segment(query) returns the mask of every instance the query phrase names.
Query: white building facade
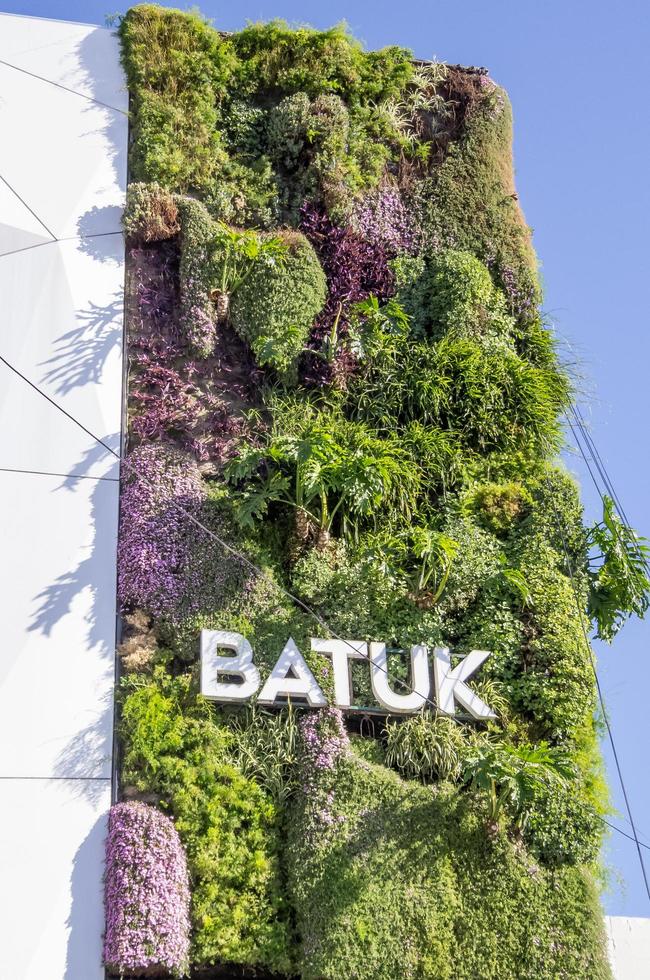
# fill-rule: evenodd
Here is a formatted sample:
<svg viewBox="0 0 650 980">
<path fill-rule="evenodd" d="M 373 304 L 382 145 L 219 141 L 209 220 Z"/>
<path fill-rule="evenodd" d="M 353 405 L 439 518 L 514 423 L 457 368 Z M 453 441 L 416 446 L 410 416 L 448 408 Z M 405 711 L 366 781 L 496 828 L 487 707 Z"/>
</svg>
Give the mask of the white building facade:
<svg viewBox="0 0 650 980">
<path fill-rule="evenodd" d="M 3 925 L 0 976 L 9 980 L 98 980 L 105 975 L 101 964 L 103 855 L 106 816 L 111 800 L 114 682 L 116 545 L 118 513 L 118 461 L 121 437 L 124 246 L 120 223 L 126 185 L 127 99 L 115 36 L 95 26 L 0 15 L 0 395 L 0 483 L 3 650 L 0 660 L 0 915 Z"/>
</svg>

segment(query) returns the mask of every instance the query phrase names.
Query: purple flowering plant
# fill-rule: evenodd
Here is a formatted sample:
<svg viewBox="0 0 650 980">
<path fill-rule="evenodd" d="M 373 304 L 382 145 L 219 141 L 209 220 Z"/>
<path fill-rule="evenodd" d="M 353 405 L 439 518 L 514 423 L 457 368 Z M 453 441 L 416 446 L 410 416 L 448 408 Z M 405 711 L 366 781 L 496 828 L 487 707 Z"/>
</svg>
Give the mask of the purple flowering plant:
<svg viewBox="0 0 650 980">
<path fill-rule="evenodd" d="M 157 809 L 141 802 L 132 801 L 115 804 L 109 811 L 104 892 L 105 914 L 105 930 L 103 950 L 104 963 L 111 972 L 136 976 L 186 976 L 189 966 L 190 932 L 190 897 L 189 878 L 185 853 L 173 821 Z"/>
<path fill-rule="evenodd" d="M 118 598 L 122 608 L 143 608 L 152 615 L 173 615 L 185 596 L 192 594 L 192 580 L 191 545 L 201 533 L 188 515 L 196 516 L 204 499 L 204 493 L 198 468 L 191 457 L 177 449 L 157 443 L 137 447 L 125 460 L 120 501 L 120 537 L 118 545 Z"/>
<path fill-rule="evenodd" d="M 383 247 L 391 258 L 401 254 L 416 254 L 420 244 L 418 231 L 411 215 L 405 206 L 399 188 L 386 184 L 359 200 L 352 211 L 350 222 L 353 228 L 369 243 Z"/>
</svg>

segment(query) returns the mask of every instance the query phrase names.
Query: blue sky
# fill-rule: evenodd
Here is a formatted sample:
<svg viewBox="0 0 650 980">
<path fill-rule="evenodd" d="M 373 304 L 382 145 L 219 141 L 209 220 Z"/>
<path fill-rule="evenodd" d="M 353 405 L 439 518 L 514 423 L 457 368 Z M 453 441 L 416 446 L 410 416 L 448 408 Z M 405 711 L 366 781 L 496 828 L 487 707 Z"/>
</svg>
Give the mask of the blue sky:
<svg viewBox="0 0 650 980">
<path fill-rule="evenodd" d="M 647 286 L 649 261 L 646 234 L 650 224 L 650 182 L 647 177 L 650 135 L 646 100 L 650 6 L 646 0 L 623 0 L 615 5 L 605 0 L 444 0 L 375 0 L 371 3 L 305 0 L 244 0 L 228 5 L 203 0 L 202 9 L 223 30 L 239 29 L 246 21 L 279 17 L 324 28 L 343 18 L 370 48 L 397 43 L 411 48 L 417 56 L 488 67 L 492 76 L 509 91 L 515 113 L 515 158 L 518 190 L 541 263 L 547 313 L 578 359 L 586 395 L 582 408 L 627 513 L 640 532 L 650 535 L 649 467 L 645 418 L 650 339 Z M 600 674 L 637 826 L 650 847 L 650 781 L 647 777 L 649 752 L 650 622 L 628 624 L 611 648 L 599 647 Z M 650 909 L 633 844 L 614 833 L 605 851 L 612 878 L 602 900 L 610 914 L 650 916 Z M 126 10 L 113 0 L 0 0 L 2 11 L 104 24 L 104 14 Z M 599 517 L 599 501 L 577 459 L 567 461 L 581 479 L 588 518 Z M 623 802 L 605 745 L 614 803 L 622 812 Z M 629 832 L 622 816 L 615 823 Z M 650 849 L 645 859 L 650 874 Z"/>
</svg>

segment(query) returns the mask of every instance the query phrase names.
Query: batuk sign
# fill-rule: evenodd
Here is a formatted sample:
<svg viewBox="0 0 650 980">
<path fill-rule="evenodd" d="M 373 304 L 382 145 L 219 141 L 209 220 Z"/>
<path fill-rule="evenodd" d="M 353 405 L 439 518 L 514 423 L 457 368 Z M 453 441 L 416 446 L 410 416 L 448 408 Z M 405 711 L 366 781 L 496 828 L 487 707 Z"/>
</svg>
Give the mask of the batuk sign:
<svg viewBox="0 0 650 980">
<path fill-rule="evenodd" d="M 311 638 L 311 650 L 331 659 L 334 685 L 334 704 L 342 709 L 354 710 L 350 661 L 363 660 L 368 662 L 373 693 L 378 703 L 390 714 L 409 714 L 417 712 L 433 698 L 440 713 L 454 715 L 458 706 L 478 721 L 496 718 L 495 712 L 468 686 L 467 681 L 490 655 L 488 651 L 473 650 L 452 667 L 450 648 L 415 645 L 410 649 L 410 673 L 412 690 L 401 695 L 392 689 L 388 671 L 386 643 L 352 640 L 330 640 Z M 202 630 L 201 635 L 201 692 L 206 698 L 223 703 L 243 703 L 256 696 L 259 704 L 274 706 L 291 699 L 315 708 L 327 705 L 328 700 L 293 639 L 289 638 L 263 685 L 250 642 L 237 632 Z"/>
</svg>

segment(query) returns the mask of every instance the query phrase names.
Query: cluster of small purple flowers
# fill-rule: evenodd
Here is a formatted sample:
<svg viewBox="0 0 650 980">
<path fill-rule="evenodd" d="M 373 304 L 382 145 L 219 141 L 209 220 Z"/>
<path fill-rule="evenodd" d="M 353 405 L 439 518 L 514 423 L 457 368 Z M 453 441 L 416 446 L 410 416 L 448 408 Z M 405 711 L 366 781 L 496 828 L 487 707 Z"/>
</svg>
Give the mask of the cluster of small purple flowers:
<svg viewBox="0 0 650 980">
<path fill-rule="evenodd" d="M 307 713 L 300 719 L 300 727 L 307 767 L 319 770 L 332 770 L 339 758 L 347 751 L 349 741 L 341 711 L 333 707 L 327 707 L 316 711 Z"/>
<path fill-rule="evenodd" d="M 345 823 L 346 819 L 344 815 L 340 813 L 336 814 L 334 811 L 335 799 L 335 794 L 334 790 L 330 790 L 326 795 L 322 806 L 318 807 L 315 811 L 315 817 L 318 822 L 326 827 L 334 827 L 339 826 Z"/>
<path fill-rule="evenodd" d="M 502 285 L 508 299 L 511 313 L 519 319 L 527 319 L 535 310 L 536 305 L 532 284 L 528 289 L 522 284 L 521 279 L 510 266 L 502 266 L 499 271 Z"/>
<path fill-rule="evenodd" d="M 175 976 L 186 975 L 189 964 L 190 928 L 190 892 L 186 857 L 177 832 L 171 820 L 155 808 L 140 802 L 128 802 L 115 804 L 109 813 L 108 834 L 106 845 L 104 962 L 112 973 L 151 976 L 171 974 Z"/>
<path fill-rule="evenodd" d="M 143 608 L 152 615 L 173 614 L 184 596 L 192 593 L 190 553 L 192 542 L 197 540 L 197 528 L 188 516 L 197 514 L 205 495 L 198 470 L 193 460 L 179 450 L 157 443 L 139 446 L 125 460 L 120 506 L 120 538 L 118 546 L 118 597 L 122 608 L 136 607 Z"/>
<path fill-rule="evenodd" d="M 405 206 L 398 188 L 387 185 L 367 195 L 355 206 L 350 219 L 351 225 L 366 241 L 383 246 L 387 253 L 393 257 L 403 253 L 416 254 L 419 246 L 419 232 Z"/>
<path fill-rule="evenodd" d="M 203 307 L 196 305 L 192 305 L 184 318 L 184 330 L 186 339 L 191 350 L 201 357 L 209 357 L 214 351 L 216 340 L 216 324 Z"/>
</svg>

